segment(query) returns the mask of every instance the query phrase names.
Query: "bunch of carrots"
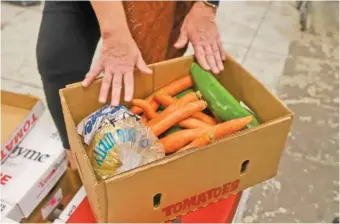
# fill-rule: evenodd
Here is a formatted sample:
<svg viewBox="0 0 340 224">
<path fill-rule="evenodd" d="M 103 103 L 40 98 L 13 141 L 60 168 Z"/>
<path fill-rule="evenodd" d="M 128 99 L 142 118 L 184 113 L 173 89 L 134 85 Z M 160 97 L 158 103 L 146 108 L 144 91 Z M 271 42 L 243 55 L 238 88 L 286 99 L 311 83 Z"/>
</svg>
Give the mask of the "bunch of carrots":
<svg viewBox="0 0 340 224">
<path fill-rule="evenodd" d="M 190 92 L 179 99 L 175 99 L 175 95 L 189 88 L 193 87 L 193 81 L 190 75 L 172 82 L 155 92 L 145 99 L 133 99 L 131 111 L 136 114 L 142 115 L 142 122 L 152 130 L 156 136 L 160 136 L 175 125 L 179 125 L 183 129 L 160 138 L 160 141 L 163 145 L 166 153 L 171 153 L 184 150 L 195 147 L 202 147 L 214 141 L 241 130 L 253 121 L 253 117 L 249 116 L 235 119 L 220 123 L 217 122 L 215 118 L 208 115 L 203 112 L 207 107 L 207 103 L 203 100 L 199 91 L 195 92 Z M 157 112 L 161 104 L 166 108 L 162 111 Z"/>
</svg>

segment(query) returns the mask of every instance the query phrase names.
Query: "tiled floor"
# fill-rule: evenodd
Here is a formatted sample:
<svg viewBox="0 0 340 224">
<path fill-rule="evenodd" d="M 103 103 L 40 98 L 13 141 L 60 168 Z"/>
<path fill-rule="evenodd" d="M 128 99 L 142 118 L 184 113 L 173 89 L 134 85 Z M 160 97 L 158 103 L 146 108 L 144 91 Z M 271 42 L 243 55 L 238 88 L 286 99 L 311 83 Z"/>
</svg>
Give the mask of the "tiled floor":
<svg viewBox="0 0 340 224">
<path fill-rule="evenodd" d="M 338 78 L 338 31 L 331 25 L 334 19 L 330 22 L 325 19 L 327 14 L 315 14 L 314 20 L 324 22 L 314 26 L 311 32 L 301 34 L 299 30 L 298 13 L 294 6 L 294 2 L 244 1 L 223 1 L 218 12 L 217 19 L 225 49 L 268 87 L 272 90 L 290 106 L 297 115 L 293 130 L 284 152 L 278 176 L 271 180 L 252 188 L 249 198 L 238 221 L 247 222 L 328 222 L 336 215 L 339 208 L 338 135 L 338 107 L 339 103 L 338 92 L 339 87 Z M 41 15 L 41 6 L 25 8 L 2 3 L 1 10 L 2 15 L 1 28 L 2 33 L 1 70 L 1 88 L 17 92 L 28 93 L 44 98 L 42 87 L 35 60 L 35 47 Z M 191 54 L 193 49 L 189 48 L 187 54 Z"/>
</svg>

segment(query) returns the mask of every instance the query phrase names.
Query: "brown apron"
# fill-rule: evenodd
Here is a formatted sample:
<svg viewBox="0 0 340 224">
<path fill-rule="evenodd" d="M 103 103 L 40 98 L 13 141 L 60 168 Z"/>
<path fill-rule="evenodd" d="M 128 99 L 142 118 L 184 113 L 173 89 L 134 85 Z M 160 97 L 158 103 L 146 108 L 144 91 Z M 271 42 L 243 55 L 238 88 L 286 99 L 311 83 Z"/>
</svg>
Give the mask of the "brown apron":
<svg viewBox="0 0 340 224">
<path fill-rule="evenodd" d="M 186 47 L 179 50 L 173 47 L 174 44 L 179 36 L 181 26 L 185 17 L 191 8 L 193 3 L 192 1 L 144 1 L 123 1 L 129 27 L 133 37 L 142 53 L 143 58 L 147 64 L 153 63 L 181 56 L 185 53 Z"/>
</svg>

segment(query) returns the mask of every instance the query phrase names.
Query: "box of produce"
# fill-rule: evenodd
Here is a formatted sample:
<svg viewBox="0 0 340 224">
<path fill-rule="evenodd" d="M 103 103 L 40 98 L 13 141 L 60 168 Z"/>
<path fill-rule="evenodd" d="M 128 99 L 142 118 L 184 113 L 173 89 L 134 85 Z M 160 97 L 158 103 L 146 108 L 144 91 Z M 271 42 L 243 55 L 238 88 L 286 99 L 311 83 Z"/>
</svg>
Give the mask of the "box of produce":
<svg viewBox="0 0 340 224">
<path fill-rule="evenodd" d="M 135 71 L 135 94 L 132 102 L 117 106 L 103 105 L 97 101 L 102 80 L 98 79 L 90 88 L 83 88 L 80 83 L 70 85 L 60 91 L 62 105 L 70 142 L 85 189 L 93 211 L 98 222 L 164 222 L 225 198 L 232 194 L 257 184 L 276 175 L 281 155 L 292 123 L 293 113 L 276 97 L 240 65 L 228 56 L 224 64 L 225 70 L 216 76 L 204 70 L 195 62 L 193 57 L 183 57 L 150 65 L 154 75 L 148 76 Z"/>
</svg>

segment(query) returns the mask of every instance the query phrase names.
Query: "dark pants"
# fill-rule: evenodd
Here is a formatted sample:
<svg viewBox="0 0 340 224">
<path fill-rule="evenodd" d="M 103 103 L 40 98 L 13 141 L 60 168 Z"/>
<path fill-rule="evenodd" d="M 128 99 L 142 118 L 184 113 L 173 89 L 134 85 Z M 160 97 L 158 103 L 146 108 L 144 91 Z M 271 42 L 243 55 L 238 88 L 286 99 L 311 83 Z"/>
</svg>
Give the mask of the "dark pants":
<svg viewBox="0 0 340 224">
<path fill-rule="evenodd" d="M 38 69 L 42 79 L 43 86 L 49 109 L 59 132 L 62 140 L 63 145 L 66 149 L 70 149 L 58 91 L 67 85 L 72 83 L 82 81 L 89 70 L 91 65 L 92 59 L 100 37 L 99 26 L 94 12 L 89 2 L 78 1 L 74 2 L 67 2 L 45 1 L 45 5 L 36 49 L 37 57 Z"/>
</svg>

